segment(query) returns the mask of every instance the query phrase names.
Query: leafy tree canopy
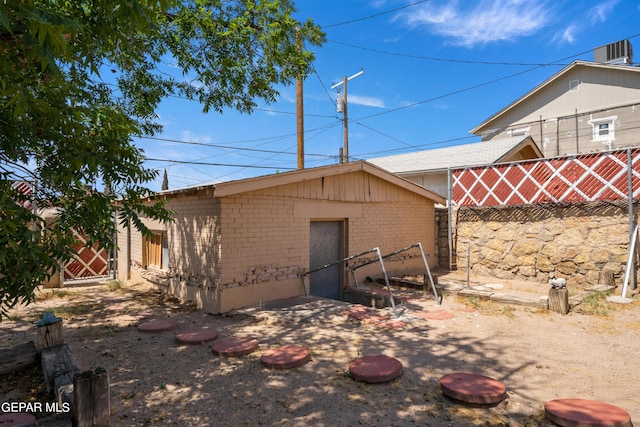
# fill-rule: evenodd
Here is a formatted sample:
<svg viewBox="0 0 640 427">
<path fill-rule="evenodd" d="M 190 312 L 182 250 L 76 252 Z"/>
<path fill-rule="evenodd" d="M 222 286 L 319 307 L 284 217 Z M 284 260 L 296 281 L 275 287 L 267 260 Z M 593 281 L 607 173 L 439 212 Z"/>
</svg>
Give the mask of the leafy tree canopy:
<svg viewBox="0 0 640 427">
<path fill-rule="evenodd" d="M 17 302 L 33 302 L 35 289 L 73 255 L 71 227 L 104 246 L 109 246 L 115 231 L 113 198 L 119 199 L 119 222 L 132 222 L 139 231 L 148 232 L 140 220 L 143 216 L 170 222 L 171 214 L 160 201 L 149 202 L 151 193 L 145 186 L 158 172 L 144 167 L 144 155 L 133 143 L 133 136 L 152 135 L 161 130 L 154 113 L 161 100 L 171 94 L 199 101 L 205 112 L 231 108 L 248 113 L 260 102 L 275 102 L 278 85 L 286 85 L 309 73 L 314 54 L 298 46 L 322 44 L 324 35 L 311 21 L 300 23 L 293 18 L 294 6 L 291 0 L 0 0 L 0 317 Z M 17 181 L 31 182 L 35 191 L 28 197 L 14 188 Z M 161 71 L 165 63 L 182 71 L 182 78 L 175 78 Z M 37 205 L 37 210 L 28 209 L 30 203 Z"/>
</svg>

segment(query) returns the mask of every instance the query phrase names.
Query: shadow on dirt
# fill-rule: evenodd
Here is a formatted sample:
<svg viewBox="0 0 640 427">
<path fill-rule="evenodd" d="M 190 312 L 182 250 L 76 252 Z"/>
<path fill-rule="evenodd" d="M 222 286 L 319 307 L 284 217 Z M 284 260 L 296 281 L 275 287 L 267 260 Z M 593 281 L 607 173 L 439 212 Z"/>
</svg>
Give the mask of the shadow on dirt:
<svg viewBox="0 0 640 427">
<path fill-rule="evenodd" d="M 451 333 L 440 322 L 415 321 L 400 329 L 387 329 L 350 321 L 341 313 L 346 303 L 328 301 L 300 309 L 314 312 L 293 316 L 284 306 L 261 311 L 259 316 L 240 313 L 232 317 L 208 315 L 159 292 L 146 289 L 107 289 L 100 287 L 88 292 L 79 291 L 51 299 L 48 308 L 39 304 L 23 312 L 20 318 L 2 324 L 3 337 L 12 342 L 35 338 L 35 322 L 47 308 L 64 319 L 65 339 L 71 346 L 82 370 L 103 367 L 110 373 L 112 425 L 261 425 L 316 426 L 355 425 L 380 426 L 428 425 L 447 426 L 539 426 L 545 423 L 541 402 L 513 405 L 512 397 L 523 403 L 527 399 L 528 384 L 520 384 L 515 388 L 510 380 L 516 372 L 534 368 L 535 360 L 523 360 L 508 364 L 501 355 L 508 349 L 493 344 L 490 336 L 478 337 L 471 333 Z M 470 406 L 445 398 L 440 391 L 439 377 L 458 371 L 476 372 L 496 378 L 507 385 L 509 399 L 491 407 Z M 238 358 L 217 357 L 208 344 L 191 346 L 177 344 L 175 333 L 204 326 L 217 328 L 221 338 L 240 335 L 255 337 L 260 343 L 257 352 Z M 348 374 L 348 364 L 361 355 L 385 354 L 399 359 L 405 368 L 402 376 L 388 383 L 370 384 L 354 381 Z M 270 348 L 292 344 L 305 346 L 311 353 L 311 361 L 302 367 L 281 371 L 264 368 L 260 362 L 260 354 Z M 151 334 L 139 332 L 135 327 L 144 320 L 167 317 L 177 320 L 180 325 L 172 331 Z"/>
</svg>

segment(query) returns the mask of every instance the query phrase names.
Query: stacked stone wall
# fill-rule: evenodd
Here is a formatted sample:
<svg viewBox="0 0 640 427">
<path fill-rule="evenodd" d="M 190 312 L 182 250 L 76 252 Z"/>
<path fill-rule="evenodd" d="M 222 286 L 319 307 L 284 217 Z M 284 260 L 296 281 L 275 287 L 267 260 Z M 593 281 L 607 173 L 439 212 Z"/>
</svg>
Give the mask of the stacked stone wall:
<svg viewBox="0 0 640 427">
<path fill-rule="evenodd" d="M 448 269 L 450 264 L 449 255 L 448 221 L 448 208 L 436 208 L 435 212 L 436 230 L 437 235 L 436 238 L 436 253 L 438 262 L 437 267 Z"/>
<path fill-rule="evenodd" d="M 611 272 L 617 284 L 623 282 L 629 247 L 629 226 L 628 209 L 626 203 L 599 203 L 539 205 L 497 208 L 460 208 L 456 213 L 455 226 L 457 269 L 466 269 L 470 264 L 472 274 L 507 279 L 526 280 L 546 284 L 552 278 L 564 278 L 578 286 L 587 286 L 599 283 L 603 272 Z"/>
</svg>

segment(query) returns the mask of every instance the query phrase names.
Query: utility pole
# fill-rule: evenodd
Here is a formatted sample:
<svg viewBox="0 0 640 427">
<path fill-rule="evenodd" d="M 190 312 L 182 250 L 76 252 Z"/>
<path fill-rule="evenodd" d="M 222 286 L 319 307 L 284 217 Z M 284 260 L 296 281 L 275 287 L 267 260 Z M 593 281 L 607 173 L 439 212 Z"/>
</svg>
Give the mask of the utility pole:
<svg viewBox="0 0 640 427">
<path fill-rule="evenodd" d="M 349 77 L 344 76 L 343 81 L 335 84 L 330 89 L 334 89 L 342 85 L 343 87 L 343 94 L 341 102 L 338 106 L 338 111 L 339 113 L 342 106 L 343 118 L 343 127 L 344 149 L 344 153 L 342 157 L 341 155 L 340 163 L 346 163 L 349 161 L 348 138 L 348 114 L 347 91 L 347 82 L 363 74 L 365 70 L 361 69 L 359 72 Z"/>
<path fill-rule="evenodd" d="M 297 150 L 298 160 L 297 169 L 304 169 L 304 117 L 303 94 L 303 83 L 302 78 L 298 77 L 296 80 L 296 97 L 297 133 Z"/>
<path fill-rule="evenodd" d="M 297 127 L 297 169 L 304 169 L 304 127 L 303 82 L 302 76 L 298 73 L 296 80 L 296 105 Z M 300 36 L 300 28 L 297 28 L 297 46 L 301 54 L 302 52 L 302 40 Z"/>
</svg>

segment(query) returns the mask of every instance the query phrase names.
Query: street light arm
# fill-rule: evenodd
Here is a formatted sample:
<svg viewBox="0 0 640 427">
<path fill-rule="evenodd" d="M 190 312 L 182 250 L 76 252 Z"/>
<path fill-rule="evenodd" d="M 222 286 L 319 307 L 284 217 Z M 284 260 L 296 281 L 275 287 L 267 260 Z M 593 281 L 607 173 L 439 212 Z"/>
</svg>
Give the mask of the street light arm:
<svg viewBox="0 0 640 427">
<path fill-rule="evenodd" d="M 342 85 L 343 85 L 345 80 L 348 81 L 353 79 L 363 74 L 364 74 L 364 69 L 361 69 L 359 72 L 349 77 L 344 80 L 337 83 L 331 86 L 331 89 L 334 89 Z"/>
<path fill-rule="evenodd" d="M 357 73 L 355 74 L 350 77 L 347 78 L 347 81 L 351 80 L 363 74 L 364 74 L 364 69 L 362 69 Z"/>
</svg>

